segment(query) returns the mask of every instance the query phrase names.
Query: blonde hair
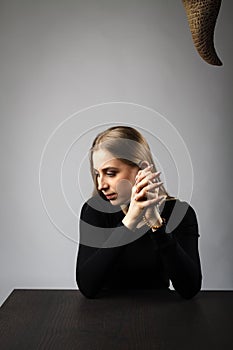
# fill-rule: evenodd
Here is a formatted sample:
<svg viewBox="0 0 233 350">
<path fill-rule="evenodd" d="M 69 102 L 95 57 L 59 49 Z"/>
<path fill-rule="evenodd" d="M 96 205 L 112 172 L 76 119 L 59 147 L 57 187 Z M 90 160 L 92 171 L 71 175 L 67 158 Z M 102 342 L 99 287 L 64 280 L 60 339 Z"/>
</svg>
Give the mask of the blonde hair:
<svg viewBox="0 0 233 350">
<path fill-rule="evenodd" d="M 151 152 L 150 148 L 146 140 L 140 132 L 135 129 L 131 127 L 125 126 L 114 126 L 98 134 L 95 138 L 89 151 L 89 157 L 91 174 L 95 185 L 92 194 L 93 196 L 99 194 L 102 198 L 106 200 L 105 196 L 98 190 L 96 173 L 95 175 L 93 164 L 93 153 L 99 149 L 103 149 L 111 153 L 115 158 L 120 159 L 124 163 L 133 167 L 137 166 L 139 170 L 141 161 L 146 161 L 150 164 L 153 164 L 153 168 L 152 171 L 157 172 L 157 171 Z M 159 195 L 165 195 L 168 197 L 170 197 L 164 187 L 165 186 L 160 186 Z"/>
</svg>

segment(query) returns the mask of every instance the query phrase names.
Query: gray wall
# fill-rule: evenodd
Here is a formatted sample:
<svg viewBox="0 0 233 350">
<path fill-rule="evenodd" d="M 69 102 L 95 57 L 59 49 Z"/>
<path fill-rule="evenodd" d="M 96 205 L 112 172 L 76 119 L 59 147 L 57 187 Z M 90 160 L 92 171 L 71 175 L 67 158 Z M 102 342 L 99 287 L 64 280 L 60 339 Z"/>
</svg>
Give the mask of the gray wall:
<svg viewBox="0 0 233 350">
<path fill-rule="evenodd" d="M 194 49 L 181 1 L 124 0 L 85 0 L 45 0 L 37 1 L 21 0 L 1 1 L 0 19 L 1 115 L 1 212 L 0 271 L 1 275 L 0 298 L 1 303 L 14 288 L 75 288 L 75 265 L 78 238 L 77 219 L 82 202 L 86 197 L 89 186 L 78 188 L 80 182 L 89 183 L 86 152 L 94 136 L 104 123 L 127 123 L 140 127 L 147 135 L 149 130 L 155 134 L 159 133 L 162 118 L 153 113 L 144 117 L 145 106 L 157 111 L 174 127 L 170 140 L 179 133 L 187 146 L 192 162 L 194 180 L 191 202 L 197 213 L 200 230 L 200 250 L 203 272 L 203 289 L 233 289 L 232 269 L 233 264 L 231 223 L 232 209 L 232 106 L 233 70 L 232 15 L 233 5 L 231 1 L 223 1 L 217 24 L 215 38 L 216 48 L 225 65 L 221 68 L 213 67 L 201 60 Z M 77 111 L 109 101 L 122 101 L 132 103 L 134 108 L 129 110 L 129 104 L 101 105 L 76 115 Z M 167 185 L 170 192 L 176 191 L 176 185 L 168 178 Z M 64 189 L 60 183 L 60 169 L 64 169 Z M 172 165 L 165 170 L 173 171 Z M 67 204 L 64 198 L 64 191 L 68 200 Z M 77 173 L 81 174 L 77 184 Z M 163 135 L 166 144 L 166 130 Z M 83 138 L 76 140 L 82 134 Z"/>
</svg>

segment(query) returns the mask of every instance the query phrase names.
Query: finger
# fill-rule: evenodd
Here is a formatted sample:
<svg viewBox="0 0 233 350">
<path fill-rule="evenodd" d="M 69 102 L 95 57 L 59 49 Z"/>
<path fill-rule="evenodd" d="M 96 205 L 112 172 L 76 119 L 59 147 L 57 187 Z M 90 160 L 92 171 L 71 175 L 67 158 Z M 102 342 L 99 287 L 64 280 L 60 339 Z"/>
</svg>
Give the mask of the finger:
<svg viewBox="0 0 233 350">
<path fill-rule="evenodd" d="M 168 196 L 163 196 L 159 203 L 156 205 L 160 205 L 159 206 L 166 201 L 167 197 Z"/>
<path fill-rule="evenodd" d="M 148 172 L 144 174 L 142 174 L 138 177 L 136 182 L 138 183 L 144 179 L 145 178 L 146 178 L 151 181 L 156 178 L 160 178 L 159 177 L 161 173 L 161 171 L 155 172 L 150 172 L 152 171 Z"/>
<path fill-rule="evenodd" d="M 153 198 L 156 196 L 158 199 L 159 187 L 163 185 L 162 181 L 161 183 L 156 183 L 150 184 L 147 186 L 143 188 L 138 192 L 137 193 L 137 189 L 134 193 L 134 196 L 135 200 L 140 201 Z"/>
<path fill-rule="evenodd" d="M 139 177 L 136 179 L 135 184 L 136 185 L 138 185 L 140 182 L 142 186 L 143 184 L 143 186 L 149 182 L 148 178 L 150 174 L 151 175 L 152 173 L 150 172 L 146 172 L 148 173 L 140 174 Z M 142 184 L 143 179 L 144 181 Z"/>
<path fill-rule="evenodd" d="M 153 168 L 153 164 L 149 164 L 149 165 L 143 168 L 144 169 L 141 168 L 138 172 L 138 174 L 142 174 L 143 172 L 147 172 L 147 171 L 152 169 Z"/>
<path fill-rule="evenodd" d="M 151 199 L 147 200 L 142 202 L 140 202 L 140 207 L 145 208 L 156 205 L 157 204 L 161 201 L 163 197 L 161 196 L 153 199 Z"/>
<path fill-rule="evenodd" d="M 140 178 L 140 179 L 144 177 L 146 173 L 152 172 L 151 171 L 152 167 L 153 169 L 153 164 L 152 164 L 147 167 L 141 170 L 139 170 L 135 178 L 135 182 L 136 181 Z"/>
<path fill-rule="evenodd" d="M 140 180 L 140 177 L 139 179 L 135 184 L 138 190 L 137 192 L 139 192 L 143 187 L 148 185 L 150 183 L 156 183 L 156 180 L 159 180 L 159 176 L 161 173 L 162 172 L 158 172 L 154 173 L 151 173 L 149 174 L 145 177 Z"/>
<path fill-rule="evenodd" d="M 167 197 L 165 195 L 155 206 L 156 210 L 160 213 L 161 209 L 160 210 L 161 205 L 165 202 Z"/>
<path fill-rule="evenodd" d="M 148 192 L 149 192 L 153 190 L 158 188 L 163 185 L 163 183 L 161 180 L 160 182 L 156 182 L 156 183 L 149 182 L 149 183 L 150 184 L 143 188 Z"/>
<path fill-rule="evenodd" d="M 142 193 L 142 195 L 144 195 L 148 192 L 151 193 L 155 193 L 159 191 L 154 191 L 157 189 L 164 184 L 162 183 L 164 182 L 158 182 L 154 183 L 148 182 L 150 183 L 146 186 L 141 188 L 141 189 L 138 187 L 136 188 L 135 193 Z"/>
</svg>

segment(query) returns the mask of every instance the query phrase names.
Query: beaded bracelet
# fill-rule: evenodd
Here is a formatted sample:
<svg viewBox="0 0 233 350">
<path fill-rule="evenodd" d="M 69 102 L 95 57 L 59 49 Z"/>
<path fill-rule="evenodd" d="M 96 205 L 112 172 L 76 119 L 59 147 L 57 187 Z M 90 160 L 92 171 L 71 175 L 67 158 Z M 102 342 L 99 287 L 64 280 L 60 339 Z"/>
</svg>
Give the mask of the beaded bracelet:
<svg viewBox="0 0 233 350">
<path fill-rule="evenodd" d="M 156 230 L 162 227 L 166 222 L 166 221 L 163 217 L 162 219 L 162 223 L 161 225 L 157 225 L 155 226 L 150 224 L 148 220 L 144 217 L 146 216 L 143 216 L 143 220 L 145 224 L 153 230 Z"/>
</svg>

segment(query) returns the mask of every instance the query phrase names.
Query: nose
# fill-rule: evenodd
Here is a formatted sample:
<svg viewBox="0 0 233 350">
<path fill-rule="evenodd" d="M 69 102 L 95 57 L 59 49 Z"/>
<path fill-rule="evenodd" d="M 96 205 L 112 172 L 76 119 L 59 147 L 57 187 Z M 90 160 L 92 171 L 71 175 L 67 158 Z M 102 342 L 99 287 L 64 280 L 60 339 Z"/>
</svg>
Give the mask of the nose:
<svg viewBox="0 0 233 350">
<path fill-rule="evenodd" d="M 106 181 L 105 179 L 104 181 L 104 178 L 99 176 L 98 180 L 97 178 L 98 190 L 100 190 L 100 191 L 108 188 L 109 187 Z"/>
</svg>

